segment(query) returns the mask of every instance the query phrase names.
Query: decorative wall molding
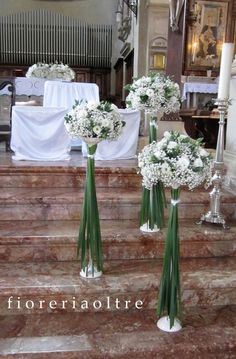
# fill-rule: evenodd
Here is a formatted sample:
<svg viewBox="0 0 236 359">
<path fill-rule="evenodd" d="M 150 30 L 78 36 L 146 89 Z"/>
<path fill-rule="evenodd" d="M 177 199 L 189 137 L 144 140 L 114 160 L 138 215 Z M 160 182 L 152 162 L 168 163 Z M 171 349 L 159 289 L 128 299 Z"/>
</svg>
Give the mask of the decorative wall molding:
<svg viewBox="0 0 236 359">
<path fill-rule="evenodd" d="M 127 39 L 130 33 L 131 29 L 131 17 L 129 16 L 125 16 L 127 17 L 124 17 L 119 27 L 118 28 L 118 38 L 123 42 L 125 42 Z"/>
</svg>

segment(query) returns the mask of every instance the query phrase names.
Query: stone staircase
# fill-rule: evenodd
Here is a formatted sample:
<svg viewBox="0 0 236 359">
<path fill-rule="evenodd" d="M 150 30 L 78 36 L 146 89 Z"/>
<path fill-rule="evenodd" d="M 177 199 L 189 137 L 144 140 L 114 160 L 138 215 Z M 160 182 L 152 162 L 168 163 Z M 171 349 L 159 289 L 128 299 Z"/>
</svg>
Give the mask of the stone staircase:
<svg viewBox="0 0 236 359">
<path fill-rule="evenodd" d="M 83 197 L 83 187 L 86 162 L 76 153 L 69 163 L 48 163 L 20 162 L 14 165 L 6 155 L 0 162 L 0 185 L 2 189 L 0 195 L 0 329 L 0 358 L 31 359 L 141 358 L 221 358 L 236 358 L 236 227 L 234 222 L 236 198 L 225 191 L 222 198 L 224 212 L 231 221 L 231 231 L 225 231 L 212 225 L 198 226 L 194 223 L 209 207 L 209 194 L 202 188 L 192 192 L 182 190 L 180 209 L 181 266 L 183 311 L 183 331 L 169 335 L 156 329 L 157 318 L 155 312 L 157 295 L 161 272 L 166 228 L 155 234 L 141 233 L 138 227 L 140 200 L 140 177 L 136 174 L 136 161 L 121 161 L 117 168 L 117 162 L 96 162 L 96 181 L 101 223 L 105 265 L 103 278 L 90 281 L 79 278 L 79 263 L 76 258 L 76 247 L 80 213 Z"/>
</svg>

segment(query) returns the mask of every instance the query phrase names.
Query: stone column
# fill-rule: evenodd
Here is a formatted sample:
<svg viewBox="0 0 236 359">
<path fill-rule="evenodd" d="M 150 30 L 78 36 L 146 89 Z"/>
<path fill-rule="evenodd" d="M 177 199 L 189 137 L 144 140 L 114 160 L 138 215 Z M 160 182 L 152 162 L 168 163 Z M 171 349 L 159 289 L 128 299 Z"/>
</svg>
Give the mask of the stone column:
<svg viewBox="0 0 236 359">
<path fill-rule="evenodd" d="M 147 9 L 147 2 L 146 0 L 143 0 L 139 1 L 137 21 L 136 25 L 134 29 L 134 77 L 138 77 L 146 75 L 147 63 L 147 48 L 148 50 L 147 41 L 148 22 Z"/>
</svg>

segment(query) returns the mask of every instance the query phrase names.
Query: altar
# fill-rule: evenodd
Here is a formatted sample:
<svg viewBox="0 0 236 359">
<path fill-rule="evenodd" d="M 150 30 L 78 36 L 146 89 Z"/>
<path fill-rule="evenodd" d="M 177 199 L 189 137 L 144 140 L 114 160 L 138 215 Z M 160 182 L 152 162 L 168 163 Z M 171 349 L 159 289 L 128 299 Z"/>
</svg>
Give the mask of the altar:
<svg viewBox="0 0 236 359">
<path fill-rule="evenodd" d="M 185 82 L 183 88 L 183 99 L 186 100 L 186 104 L 187 108 L 195 107 L 197 108 L 199 104 L 199 94 L 204 94 L 208 95 L 212 94 L 213 95 L 217 94 L 218 90 L 218 83 L 214 83 L 194 82 Z"/>
</svg>

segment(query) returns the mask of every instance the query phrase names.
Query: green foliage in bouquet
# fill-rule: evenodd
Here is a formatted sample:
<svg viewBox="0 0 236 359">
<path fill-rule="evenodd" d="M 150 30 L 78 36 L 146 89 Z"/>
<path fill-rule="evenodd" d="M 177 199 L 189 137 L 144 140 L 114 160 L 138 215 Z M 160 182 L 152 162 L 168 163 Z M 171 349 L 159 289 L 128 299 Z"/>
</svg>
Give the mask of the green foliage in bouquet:
<svg viewBox="0 0 236 359">
<path fill-rule="evenodd" d="M 80 256 L 82 276 L 89 277 L 95 277 L 97 273 L 102 271 L 103 267 L 103 263 L 102 246 L 98 207 L 96 194 L 95 175 L 95 156 L 97 144 L 104 139 L 115 140 L 119 137 L 122 132 L 124 124 L 116 106 L 107 102 L 93 103 L 85 103 L 76 101 L 75 105 L 71 111 L 65 115 L 65 126 L 67 131 L 72 138 L 80 137 L 87 145 L 87 166 L 84 197 L 82 213 L 80 224 L 78 244 L 78 256 Z"/>
<path fill-rule="evenodd" d="M 162 140 L 144 147 L 138 158 L 140 171 L 143 177 L 143 185 L 149 190 L 160 181 L 167 187 L 171 187 L 171 203 L 163 264 L 162 276 L 160 282 L 157 310 L 158 316 L 166 312 L 170 320 L 170 328 L 173 326 L 175 318 L 180 314 L 180 282 L 179 259 L 179 236 L 178 213 L 178 208 L 180 189 L 183 185 L 191 190 L 205 182 L 207 187 L 210 184 L 212 175 L 212 159 L 210 154 L 203 148 L 201 139 L 195 141 L 186 135 L 171 131 L 171 132 L 166 131 Z"/>
<path fill-rule="evenodd" d="M 149 75 L 134 80 L 132 84 L 125 87 L 129 92 L 126 101 L 127 107 L 145 111 L 145 118 L 149 114 L 151 117 L 149 123 L 149 142 L 150 144 L 157 139 L 157 115 L 158 113 L 160 118 L 163 114 L 167 114 L 179 111 L 181 104 L 181 99 L 179 85 L 171 80 L 171 78 L 165 75 L 157 73 L 150 73 Z M 161 181 L 159 181 L 149 189 L 144 187 L 142 193 L 140 220 L 141 229 L 145 223 L 152 231 L 155 227 L 162 228 L 164 224 L 164 209 L 166 205 L 165 192 Z"/>
</svg>

